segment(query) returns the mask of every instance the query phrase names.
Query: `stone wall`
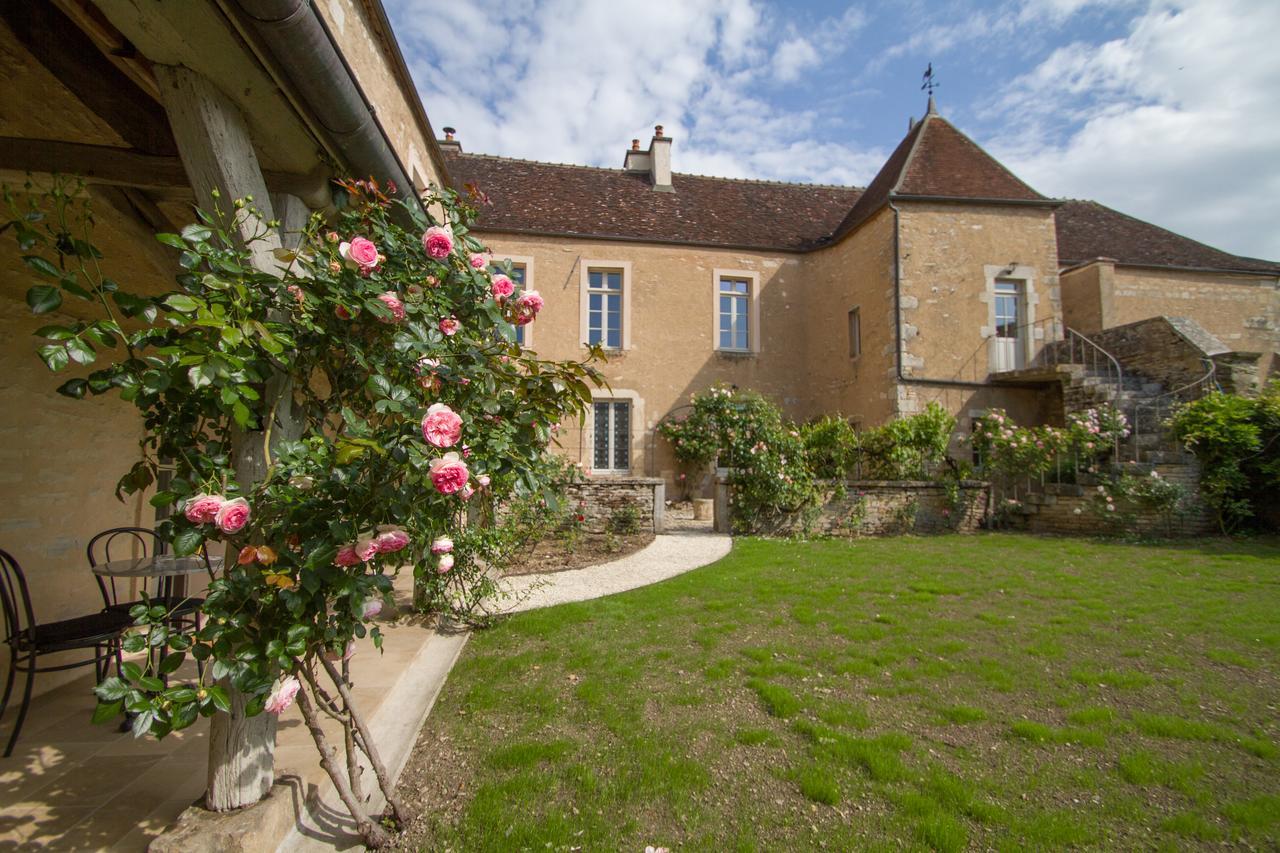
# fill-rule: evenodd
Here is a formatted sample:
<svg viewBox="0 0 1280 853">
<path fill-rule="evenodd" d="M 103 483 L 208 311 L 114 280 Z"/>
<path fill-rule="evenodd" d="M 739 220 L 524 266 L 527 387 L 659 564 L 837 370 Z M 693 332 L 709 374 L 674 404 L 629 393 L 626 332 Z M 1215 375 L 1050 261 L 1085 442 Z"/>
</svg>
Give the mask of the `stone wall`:
<svg viewBox="0 0 1280 853">
<path fill-rule="evenodd" d="M 962 481 L 958 506 L 952 506 L 946 490 L 941 483 L 921 481 L 849 481 L 842 491 L 832 487 L 827 499 L 820 507 L 805 513 L 798 513 L 771 524 L 761 532 L 771 535 L 798 535 L 851 537 L 958 532 L 973 533 L 979 529 L 985 516 L 990 484 L 977 481 Z"/>
<path fill-rule="evenodd" d="M 1212 534 L 1218 531 L 1213 515 L 1201 498 L 1198 486 L 1199 466 L 1193 464 L 1160 464 L 1152 466 L 1165 480 L 1183 486 L 1189 496 L 1185 506 L 1169 519 L 1158 513 L 1142 511 L 1119 504 L 1115 521 L 1096 512 L 1098 492 L 1095 485 L 1047 484 L 1042 492 L 1023 498 L 1023 508 L 1015 514 L 1015 526 L 1037 533 L 1088 536 L 1135 534 L 1147 536 L 1191 536 Z"/>
<path fill-rule="evenodd" d="M 1204 358 L 1228 352 L 1228 348 L 1194 321 L 1186 318 L 1159 316 L 1095 332 L 1088 337 L 1117 359 L 1126 373 L 1133 373 L 1162 384 L 1167 392 L 1199 380 L 1206 372 Z"/>
<path fill-rule="evenodd" d="M 611 520 L 618 511 L 628 507 L 634 508 L 637 514 L 641 532 L 661 533 L 664 529 L 665 481 L 661 478 L 605 478 L 601 477 L 570 484 L 565 490 L 564 499 L 585 517 L 582 526 L 591 533 L 604 533 L 610 529 Z"/>
</svg>

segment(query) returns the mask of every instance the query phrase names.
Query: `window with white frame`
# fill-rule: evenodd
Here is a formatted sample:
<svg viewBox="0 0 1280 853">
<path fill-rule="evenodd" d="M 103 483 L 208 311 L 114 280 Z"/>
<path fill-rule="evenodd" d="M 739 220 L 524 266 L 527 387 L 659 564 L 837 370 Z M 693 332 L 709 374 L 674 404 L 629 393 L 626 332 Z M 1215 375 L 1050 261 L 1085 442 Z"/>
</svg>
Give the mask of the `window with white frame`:
<svg viewBox="0 0 1280 853">
<path fill-rule="evenodd" d="M 750 328 L 751 281 L 745 278 L 721 276 L 718 283 L 718 348 L 725 350 L 751 351 Z"/>
<path fill-rule="evenodd" d="M 624 307 L 623 288 L 624 275 L 622 269 L 611 269 L 589 268 L 587 275 L 587 342 L 592 345 L 599 344 L 608 349 L 623 349 L 623 311 Z"/>
<path fill-rule="evenodd" d="M 525 263 L 512 262 L 509 276 L 515 286 L 515 291 L 510 298 L 514 299 L 527 288 L 527 267 Z M 515 340 L 522 346 L 526 345 L 527 336 L 526 334 L 527 326 L 515 326 Z M 507 274 L 503 266 L 495 263 L 491 268 L 491 274 Z"/>
<path fill-rule="evenodd" d="M 860 355 L 861 351 L 860 307 L 854 307 L 848 311 L 848 336 L 849 354 L 850 358 L 856 358 Z"/>
<path fill-rule="evenodd" d="M 631 402 L 624 400 L 598 400 L 593 403 L 593 443 L 592 468 L 594 473 L 630 473 Z"/>
</svg>

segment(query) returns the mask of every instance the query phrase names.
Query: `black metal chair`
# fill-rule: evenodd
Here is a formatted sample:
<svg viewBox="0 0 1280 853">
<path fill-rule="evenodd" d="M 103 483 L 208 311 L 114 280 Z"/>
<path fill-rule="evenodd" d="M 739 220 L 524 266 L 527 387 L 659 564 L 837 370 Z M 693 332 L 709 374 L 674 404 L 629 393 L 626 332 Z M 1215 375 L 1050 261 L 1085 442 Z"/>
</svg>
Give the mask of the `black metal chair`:
<svg viewBox="0 0 1280 853">
<path fill-rule="evenodd" d="M 86 551 L 90 567 L 111 561 L 115 550 L 114 560 L 158 555 L 165 544 L 153 529 L 141 527 L 118 527 L 99 532 L 89 541 Z M 179 593 L 164 594 L 165 579 L 157 577 L 155 590 L 142 589 L 149 597 L 149 603 L 163 605 L 169 611 L 174 622 L 178 624 L 190 624 L 195 622 L 198 610 L 204 603 L 204 598 L 191 598 Z M 94 574 L 103 596 L 105 610 L 128 614 L 131 608 L 141 603 L 142 599 L 119 601 L 115 577 L 105 579 L 102 575 Z M 208 564 L 207 552 L 204 557 Z"/>
<path fill-rule="evenodd" d="M 10 647 L 10 663 L 3 697 L 0 701 L 0 720 L 2 720 L 12 694 L 17 672 L 26 672 L 22 703 L 4 754 L 8 758 L 12 753 L 29 709 L 35 673 L 65 670 L 93 664 L 99 682 L 105 677 L 114 657 L 118 671 L 121 658 L 121 637 L 132 622 L 127 613 L 105 611 L 86 616 L 46 623 L 36 623 L 24 573 L 16 559 L 0 548 L 0 602 L 5 622 L 4 642 Z M 39 656 L 93 648 L 93 659 L 38 668 Z"/>
</svg>

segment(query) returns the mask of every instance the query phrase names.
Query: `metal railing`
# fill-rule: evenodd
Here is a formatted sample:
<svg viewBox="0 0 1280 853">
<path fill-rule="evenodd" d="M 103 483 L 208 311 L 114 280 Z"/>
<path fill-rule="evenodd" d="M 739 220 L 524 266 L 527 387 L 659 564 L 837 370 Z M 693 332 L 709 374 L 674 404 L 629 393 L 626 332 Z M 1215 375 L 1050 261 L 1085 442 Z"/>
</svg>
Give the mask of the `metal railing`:
<svg viewBox="0 0 1280 853">
<path fill-rule="evenodd" d="M 1146 400 L 1139 399 L 1135 401 L 1127 415 L 1130 419 L 1134 459 L 1138 459 L 1141 447 L 1140 435 L 1160 435 L 1165 429 L 1165 421 L 1178 407 L 1198 399 L 1219 388 L 1216 373 L 1216 364 L 1209 358 L 1203 358 L 1202 362 L 1206 369 L 1204 374 L 1195 380 Z"/>
</svg>

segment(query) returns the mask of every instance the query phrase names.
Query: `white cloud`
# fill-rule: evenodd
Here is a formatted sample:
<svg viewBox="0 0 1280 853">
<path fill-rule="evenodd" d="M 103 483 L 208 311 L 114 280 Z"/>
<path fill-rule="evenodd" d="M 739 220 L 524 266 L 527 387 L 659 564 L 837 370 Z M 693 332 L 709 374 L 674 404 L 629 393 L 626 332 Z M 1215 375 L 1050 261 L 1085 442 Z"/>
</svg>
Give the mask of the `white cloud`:
<svg viewBox="0 0 1280 853">
<path fill-rule="evenodd" d="M 620 167 L 624 148 L 632 137 L 646 141 L 659 122 L 676 141 L 672 156 L 677 171 L 825 182 L 866 183 L 882 162 L 885 152 L 811 140 L 814 116 L 774 107 L 767 94 L 779 85 L 796 84 L 810 71 L 844 51 L 867 20 L 856 7 L 798 32 L 794 24 L 780 25 L 757 0 L 650 0 L 623 17 L 616 4 L 589 0 L 487 0 L 442 5 L 431 0 L 388 0 L 388 9 L 432 123 L 457 127 L 465 150 L 555 161 Z"/>
<path fill-rule="evenodd" d="M 1274 226 L 1280 212 L 1280 171 L 1276 167 L 1276 152 L 1280 150 L 1280 111 L 1276 110 L 1275 92 L 1280 88 L 1280 4 L 1259 4 L 1235 0 L 1191 0 L 1175 3 L 1159 2 L 1136 19 L 1127 37 L 1096 45 L 1078 43 L 1059 48 L 1033 70 L 1013 81 L 986 107 L 987 120 L 1004 120 L 1007 130 L 988 143 L 991 150 L 1037 189 L 1049 194 L 1091 198 L 1232 252 L 1280 259 L 1280 232 Z"/>
</svg>

